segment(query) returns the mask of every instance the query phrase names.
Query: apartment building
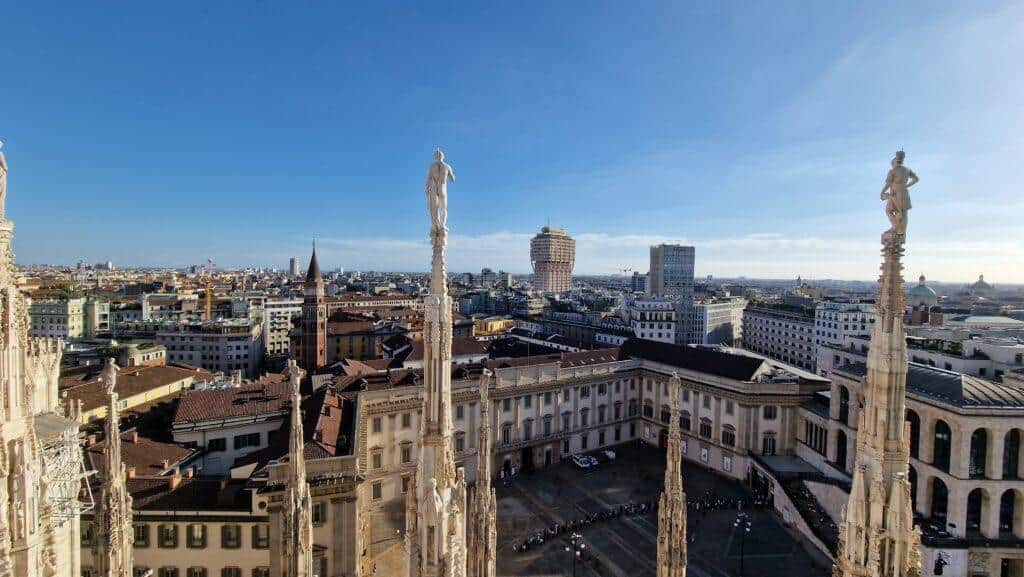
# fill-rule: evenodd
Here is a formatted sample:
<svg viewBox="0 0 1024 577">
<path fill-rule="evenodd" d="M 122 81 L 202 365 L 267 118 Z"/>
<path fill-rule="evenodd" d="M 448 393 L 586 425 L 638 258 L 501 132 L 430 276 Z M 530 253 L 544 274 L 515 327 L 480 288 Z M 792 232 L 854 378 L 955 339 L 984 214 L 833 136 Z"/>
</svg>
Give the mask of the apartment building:
<svg viewBox="0 0 1024 577">
<path fill-rule="evenodd" d="M 815 371 L 817 356 L 817 346 L 815 342 L 815 317 L 813 311 L 805 308 L 782 305 L 775 306 L 759 304 L 751 304 L 746 307 L 743 314 L 743 348 L 765 355 L 771 358 L 809 370 Z"/>
</svg>

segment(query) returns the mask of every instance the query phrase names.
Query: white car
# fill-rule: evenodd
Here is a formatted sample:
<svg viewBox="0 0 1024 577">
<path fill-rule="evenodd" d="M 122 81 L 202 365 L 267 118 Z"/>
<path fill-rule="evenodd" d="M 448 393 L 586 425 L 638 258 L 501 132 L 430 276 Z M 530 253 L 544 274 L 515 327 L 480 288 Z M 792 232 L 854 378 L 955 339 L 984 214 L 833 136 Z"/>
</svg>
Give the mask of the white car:
<svg viewBox="0 0 1024 577">
<path fill-rule="evenodd" d="M 613 461 L 615 460 L 617 455 L 616 455 L 615 451 L 611 450 L 605 450 L 603 452 L 605 456 L 609 461 Z"/>
<path fill-rule="evenodd" d="M 571 458 L 572 462 L 578 467 L 582 469 L 588 469 L 596 465 L 596 460 L 591 457 L 587 455 L 581 454 L 574 454 Z"/>
</svg>

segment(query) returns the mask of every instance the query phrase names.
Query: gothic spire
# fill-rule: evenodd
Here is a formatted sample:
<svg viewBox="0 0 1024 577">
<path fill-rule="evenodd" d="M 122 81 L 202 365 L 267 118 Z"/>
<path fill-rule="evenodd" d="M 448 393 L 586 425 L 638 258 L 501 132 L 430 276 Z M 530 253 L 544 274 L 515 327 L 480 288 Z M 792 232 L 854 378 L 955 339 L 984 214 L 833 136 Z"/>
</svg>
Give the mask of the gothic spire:
<svg viewBox="0 0 1024 577">
<path fill-rule="evenodd" d="M 491 483 L 491 452 L 492 444 L 490 432 L 489 401 L 489 385 L 492 374 L 490 370 L 485 368 L 480 380 L 480 422 L 478 431 L 476 484 L 469 533 L 471 533 L 468 544 L 469 568 L 469 577 L 496 577 L 496 495 Z"/>
<path fill-rule="evenodd" d="M 920 532 L 913 528 L 909 484 L 907 478 L 909 463 L 909 438 L 905 423 L 905 403 L 907 368 L 906 338 L 903 324 L 904 300 L 901 257 L 903 253 L 910 200 L 907 189 L 917 182 L 917 176 L 902 164 L 904 156 L 900 151 L 894 159 L 882 195 L 892 227 L 882 235 L 882 262 L 875 324 L 872 332 L 868 357 L 863 409 L 859 413 L 852 487 L 840 527 L 840 538 L 833 574 L 837 577 L 915 577 L 920 574 Z"/>
<path fill-rule="evenodd" d="M 318 283 L 322 284 L 323 281 L 317 257 L 315 239 L 313 243 L 312 253 L 309 265 L 307 269 L 306 283 Z"/>
<path fill-rule="evenodd" d="M 119 368 L 110 357 L 101 372 L 101 380 L 105 387 L 108 397 L 108 412 L 106 422 L 106 442 L 102 469 L 103 481 L 101 498 L 94 519 L 99 525 L 96 530 L 98 549 L 97 561 L 101 565 L 100 574 L 104 577 L 133 577 L 133 548 L 134 535 L 132 525 L 133 520 L 132 499 L 126 486 L 125 469 L 121 456 L 122 445 L 119 424 L 119 397 L 115 387 Z"/>
<path fill-rule="evenodd" d="M 670 422 L 667 441 L 666 466 L 663 492 L 660 499 L 657 551 L 657 577 L 685 577 L 687 564 L 686 525 L 686 499 L 682 482 L 680 445 L 681 441 L 679 399 L 681 380 L 674 372 L 669 383 Z"/>
<path fill-rule="evenodd" d="M 311 498 L 306 475 L 301 404 L 300 384 L 303 373 L 294 360 L 289 360 L 287 372 L 291 385 L 291 416 L 289 436 L 289 449 L 288 472 L 282 509 L 283 525 L 283 534 L 282 577 L 313 577 Z"/>
</svg>

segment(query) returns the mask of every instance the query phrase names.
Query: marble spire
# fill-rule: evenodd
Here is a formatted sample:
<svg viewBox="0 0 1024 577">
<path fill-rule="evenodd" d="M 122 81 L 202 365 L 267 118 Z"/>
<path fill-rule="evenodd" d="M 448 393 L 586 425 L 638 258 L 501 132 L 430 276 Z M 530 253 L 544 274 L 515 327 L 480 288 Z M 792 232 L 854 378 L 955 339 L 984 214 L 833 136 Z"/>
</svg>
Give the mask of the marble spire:
<svg viewBox="0 0 1024 577">
<path fill-rule="evenodd" d="M 669 399 L 671 415 L 668 432 L 664 489 L 659 502 L 659 518 L 657 548 L 657 577 L 685 577 L 687 562 L 686 523 L 686 498 L 683 487 L 681 468 L 681 440 L 679 398 L 681 383 L 679 376 L 674 373 L 669 382 Z"/>
<path fill-rule="evenodd" d="M 94 517 L 97 553 L 96 558 L 99 574 L 104 577 L 133 577 L 133 549 L 134 535 L 132 525 L 133 520 L 132 499 L 126 485 L 126 472 L 121 456 L 122 441 L 119 426 L 119 397 L 116 390 L 116 383 L 119 368 L 110 357 L 99 375 L 108 395 L 108 410 L 106 422 L 106 442 L 102 465 L 103 482 Z"/>
<path fill-rule="evenodd" d="M 882 262 L 875 322 L 872 332 L 868 357 L 863 409 L 859 412 L 856 442 L 856 459 L 850 495 L 839 530 L 839 543 L 833 573 L 834 577 L 917 577 L 920 573 L 920 532 L 912 526 L 913 515 L 907 474 L 909 463 L 909 429 L 905 421 L 905 403 L 907 368 L 906 336 L 903 324 L 904 299 L 901 257 L 904 249 L 908 210 L 911 206 L 907 189 L 917 182 L 917 176 L 902 165 L 904 156 L 901 150 L 895 157 L 882 194 L 891 228 L 882 235 Z"/>
<path fill-rule="evenodd" d="M 294 360 L 289 360 L 287 370 L 291 386 L 291 416 L 290 420 L 288 474 L 282 505 L 283 528 L 282 535 L 283 543 L 281 560 L 283 577 L 312 577 L 313 573 L 311 501 L 311 495 L 306 476 L 301 405 L 300 384 L 303 372 Z"/>
<path fill-rule="evenodd" d="M 480 382 L 480 422 L 478 430 L 476 483 L 470 518 L 468 551 L 469 557 L 469 577 L 496 577 L 496 515 L 497 509 L 495 491 L 491 485 L 491 450 L 492 446 L 489 410 L 489 384 L 493 373 L 488 369 L 484 369 Z"/>
<path fill-rule="evenodd" d="M 425 296 L 424 357 L 422 391 L 422 415 L 419 434 L 419 449 L 416 476 L 407 505 L 406 549 L 409 577 L 462 577 L 466 575 L 466 533 L 465 526 L 466 492 L 464 471 L 455 467 L 453 440 L 451 378 L 452 302 L 448 292 L 445 265 L 447 201 L 447 182 L 455 179 L 451 167 L 445 163 L 443 154 L 439 149 L 428 171 L 426 191 L 431 222 L 432 263 L 429 293 Z"/>
</svg>

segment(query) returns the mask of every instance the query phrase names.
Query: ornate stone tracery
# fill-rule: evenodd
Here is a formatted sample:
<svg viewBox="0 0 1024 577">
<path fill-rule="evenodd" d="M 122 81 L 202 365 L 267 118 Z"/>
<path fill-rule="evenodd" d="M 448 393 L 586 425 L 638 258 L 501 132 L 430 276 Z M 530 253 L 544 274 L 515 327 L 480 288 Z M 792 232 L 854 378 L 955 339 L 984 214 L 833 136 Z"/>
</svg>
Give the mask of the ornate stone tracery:
<svg viewBox="0 0 1024 577">
<path fill-rule="evenodd" d="M 673 374 L 669 384 L 670 419 L 667 445 L 664 489 L 659 502 L 659 519 L 657 549 L 657 577 L 685 577 L 687 562 L 686 525 L 686 497 L 683 487 L 681 471 L 681 440 L 679 398 L 681 383 L 678 375 Z"/>
</svg>

